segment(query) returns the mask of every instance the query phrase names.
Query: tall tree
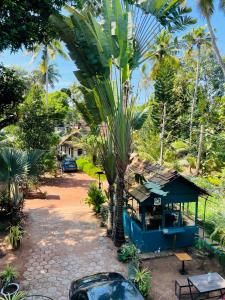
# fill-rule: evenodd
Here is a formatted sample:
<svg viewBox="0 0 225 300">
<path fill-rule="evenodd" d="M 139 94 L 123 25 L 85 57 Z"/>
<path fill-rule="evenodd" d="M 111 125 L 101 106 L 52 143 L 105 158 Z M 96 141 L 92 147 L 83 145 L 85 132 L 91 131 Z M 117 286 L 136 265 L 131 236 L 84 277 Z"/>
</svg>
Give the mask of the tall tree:
<svg viewBox="0 0 225 300">
<path fill-rule="evenodd" d="M 40 71 L 41 71 L 45 79 L 45 86 L 46 104 L 46 108 L 48 112 L 48 96 L 49 78 L 49 74 L 52 68 L 48 61 L 54 59 L 56 55 L 59 55 L 65 59 L 69 59 L 67 55 L 64 51 L 62 46 L 59 40 L 53 39 L 55 40 L 51 40 L 47 39 L 41 44 L 37 44 L 33 46 L 32 51 L 32 61 L 34 61 L 35 60 L 37 56 L 41 55 Z"/>
<path fill-rule="evenodd" d="M 5 127 L 9 125 L 13 124 L 18 121 L 18 104 L 22 102 L 24 98 L 26 90 L 26 82 L 23 77 L 18 75 L 17 71 L 11 68 L 7 68 L 1 65 L 0 66 L 0 130 Z"/>
<path fill-rule="evenodd" d="M 200 72 L 201 54 L 202 45 L 209 46 L 211 45 L 211 39 L 209 34 L 205 29 L 204 27 L 199 27 L 194 29 L 182 38 L 186 41 L 188 50 L 188 54 L 191 54 L 191 50 L 192 51 L 194 46 L 196 46 L 197 50 L 197 61 L 196 76 L 194 92 L 191 106 L 190 123 L 189 143 L 191 147 L 192 141 L 192 135 L 193 119 L 197 98 L 198 89 L 200 76 Z"/>
<path fill-rule="evenodd" d="M 205 17 L 210 34 L 212 42 L 213 49 L 219 64 L 223 70 L 224 76 L 225 78 L 225 64 L 222 58 L 216 42 L 216 38 L 214 30 L 211 23 L 211 16 L 213 15 L 215 7 L 215 1 L 213 0 L 197 0 L 198 6 L 200 10 L 204 17 Z M 219 0 L 219 3 L 221 8 L 225 13 L 225 1 L 223 0 Z"/>
</svg>

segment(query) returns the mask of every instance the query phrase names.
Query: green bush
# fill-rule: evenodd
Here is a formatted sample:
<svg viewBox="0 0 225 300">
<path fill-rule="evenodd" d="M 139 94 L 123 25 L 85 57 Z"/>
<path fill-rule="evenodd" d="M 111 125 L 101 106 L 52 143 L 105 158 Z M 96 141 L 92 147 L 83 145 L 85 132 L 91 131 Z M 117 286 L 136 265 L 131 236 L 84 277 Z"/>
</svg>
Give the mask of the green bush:
<svg viewBox="0 0 225 300">
<path fill-rule="evenodd" d="M 89 205 L 89 206 L 93 206 L 93 208 L 96 213 L 100 213 L 102 205 L 102 204 L 106 202 L 106 198 L 104 194 L 103 194 L 101 190 L 99 190 L 95 183 L 91 183 L 93 184 L 90 184 L 88 192 L 88 196 L 85 200 L 85 203 Z"/>
<path fill-rule="evenodd" d="M 127 244 L 122 245 L 120 249 L 118 251 L 118 260 L 123 262 L 127 262 L 133 260 L 137 260 L 138 256 L 138 250 L 136 246 L 134 244 L 130 243 L 125 243 Z"/>
<path fill-rule="evenodd" d="M 92 162 L 87 158 L 81 158 L 77 160 L 76 161 L 78 168 L 87 174 L 91 177 L 97 179 L 98 179 L 98 175 L 95 173 L 101 171 L 101 169 L 92 164 Z M 106 180 L 106 179 L 105 175 L 101 175 L 101 180 Z"/>
<path fill-rule="evenodd" d="M 109 209 L 108 205 L 102 205 L 100 211 L 101 222 L 101 226 L 103 226 L 103 227 L 107 225 L 108 217 L 109 213 Z"/>
</svg>

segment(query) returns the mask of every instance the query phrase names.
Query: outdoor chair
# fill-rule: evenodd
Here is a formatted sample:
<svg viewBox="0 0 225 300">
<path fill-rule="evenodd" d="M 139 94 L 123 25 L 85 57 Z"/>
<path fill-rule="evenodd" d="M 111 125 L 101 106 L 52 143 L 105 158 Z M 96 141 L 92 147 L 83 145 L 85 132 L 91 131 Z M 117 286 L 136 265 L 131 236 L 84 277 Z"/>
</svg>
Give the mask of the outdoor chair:
<svg viewBox="0 0 225 300">
<path fill-rule="evenodd" d="M 184 279 L 179 279 L 175 280 L 175 294 L 179 300 L 182 299 L 191 299 L 187 297 L 190 296 L 190 291 L 187 279 L 186 278 Z"/>
</svg>

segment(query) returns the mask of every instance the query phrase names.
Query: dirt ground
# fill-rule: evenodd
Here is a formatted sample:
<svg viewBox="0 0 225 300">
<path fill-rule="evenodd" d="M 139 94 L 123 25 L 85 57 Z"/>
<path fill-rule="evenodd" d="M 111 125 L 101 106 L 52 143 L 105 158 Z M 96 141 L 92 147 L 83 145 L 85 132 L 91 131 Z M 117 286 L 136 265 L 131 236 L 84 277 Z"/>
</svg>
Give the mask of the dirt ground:
<svg viewBox="0 0 225 300">
<path fill-rule="evenodd" d="M 152 274 L 152 286 L 151 297 L 149 297 L 149 300 L 177 300 L 177 297 L 175 295 L 175 289 L 174 287 L 176 279 L 184 279 L 191 275 L 195 275 L 206 274 L 209 272 L 218 272 L 225 279 L 224 273 L 221 267 L 218 262 L 215 258 L 209 258 L 201 259 L 198 255 L 195 249 L 189 253 L 192 257 L 192 261 L 185 262 L 185 267 L 187 271 L 188 275 L 182 275 L 178 272 L 181 268 L 181 263 L 175 256 L 175 255 L 167 257 L 151 259 L 144 262 L 144 267 L 150 270 Z"/>
</svg>

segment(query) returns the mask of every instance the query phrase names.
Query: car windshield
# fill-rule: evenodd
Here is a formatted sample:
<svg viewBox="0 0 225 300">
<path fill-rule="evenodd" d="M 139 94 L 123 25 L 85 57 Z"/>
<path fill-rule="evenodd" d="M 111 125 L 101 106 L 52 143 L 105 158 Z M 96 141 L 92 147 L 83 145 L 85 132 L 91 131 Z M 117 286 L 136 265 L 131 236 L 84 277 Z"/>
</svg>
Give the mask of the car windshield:
<svg viewBox="0 0 225 300">
<path fill-rule="evenodd" d="M 144 300 L 143 298 L 138 291 L 132 284 L 127 281 L 114 281 L 103 284 L 101 282 L 99 285 L 95 285 L 95 286 L 88 290 L 88 295 L 90 299 L 109 300 Z"/>
</svg>

